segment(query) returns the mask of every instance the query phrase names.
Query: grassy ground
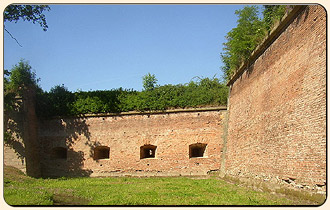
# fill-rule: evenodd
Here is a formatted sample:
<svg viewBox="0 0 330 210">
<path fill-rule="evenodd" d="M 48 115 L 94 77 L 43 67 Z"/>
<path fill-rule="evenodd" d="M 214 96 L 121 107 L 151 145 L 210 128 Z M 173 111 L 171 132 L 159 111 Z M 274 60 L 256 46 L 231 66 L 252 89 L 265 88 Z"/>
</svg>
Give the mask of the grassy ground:
<svg viewBox="0 0 330 210">
<path fill-rule="evenodd" d="M 14 168 L 10 167 L 5 167 L 4 182 L 4 197 L 6 202 L 10 205 L 285 205 L 306 204 L 310 205 L 312 201 L 304 201 L 299 198 L 293 199 L 288 199 L 284 196 L 279 196 L 270 192 L 258 192 L 246 187 L 224 181 L 215 177 L 202 178 L 176 177 L 156 177 L 146 178 L 120 177 L 98 178 L 70 178 L 48 179 L 36 179 L 28 177 Z"/>
</svg>

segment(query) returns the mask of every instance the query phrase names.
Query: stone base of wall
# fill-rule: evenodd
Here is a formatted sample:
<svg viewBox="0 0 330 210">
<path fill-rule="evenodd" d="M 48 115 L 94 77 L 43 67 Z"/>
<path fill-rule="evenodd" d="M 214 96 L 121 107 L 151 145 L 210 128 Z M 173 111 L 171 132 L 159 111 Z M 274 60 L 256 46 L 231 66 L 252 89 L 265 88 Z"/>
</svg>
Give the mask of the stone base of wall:
<svg viewBox="0 0 330 210">
<path fill-rule="evenodd" d="M 326 194 L 326 184 L 324 183 L 314 184 L 301 182 L 300 180 L 295 178 L 296 177 L 285 176 L 279 177 L 281 176 L 270 176 L 265 174 L 259 173 L 258 174 L 240 170 L 236 171 L 230 170 L 232 171 L 226 171 L 224 176 L 227 176 L 232 177 L 239 180 L 243 182 L 252 183 L 258 183 L 259 186 L 261 182 L 262 184 L 263 185 L 277 189 L 279 189 L 283 187 L 296 190 L 302 190 L 314 193 L 325 194 Z"/>
<path fill-rule="evenodd" d="M 148 176 L 146 177 L 153 176 L 165 177 L 170 176 L 204 176 L 209 174 L 207 173 L 211 170 L 205 171 L 197 171 L 199 170 L 192 171 L 188 170 L 184 171 L 155 171 L 157 170 L 151 171 L 136 170 L 128 171 L 130 170 L 126 171 L 112 171 L 114 172 L 108 171 L 96 171 L 91 174 L 90 177 L 103 177 L 112 176 L 116 177 L 121 176 L 131 176 L 135 177 L 136 176 L 141 177 L 139 176 L 143 177 Z"/>
</svg>

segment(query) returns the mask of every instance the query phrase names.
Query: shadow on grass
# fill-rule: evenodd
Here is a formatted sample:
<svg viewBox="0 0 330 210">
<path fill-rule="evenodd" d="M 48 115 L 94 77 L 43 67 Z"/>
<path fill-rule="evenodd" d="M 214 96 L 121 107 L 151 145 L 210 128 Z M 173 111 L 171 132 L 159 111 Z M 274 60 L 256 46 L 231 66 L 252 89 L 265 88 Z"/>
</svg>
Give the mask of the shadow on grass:
<svg viewBox="0 0 330 210">
<path fill-rule="evenodd" d="M 84 198 L 74 196 L 67 194 L 55 193 L 53 196 L 53 205 L 62 206 L 79 205 L 88 205 L 89 202 L 90 201 Z"/>
</svg>

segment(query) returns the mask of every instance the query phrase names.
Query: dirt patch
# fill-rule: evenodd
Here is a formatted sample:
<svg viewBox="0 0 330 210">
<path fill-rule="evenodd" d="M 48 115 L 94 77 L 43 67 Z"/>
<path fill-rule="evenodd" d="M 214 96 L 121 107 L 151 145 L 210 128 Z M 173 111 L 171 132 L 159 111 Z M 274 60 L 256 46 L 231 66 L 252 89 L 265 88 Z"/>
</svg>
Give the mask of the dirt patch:
<svg viewBox="0 0 330 210">
<path fill-rule="evenodd" d="M 58 205 L 62 206 L 73 205 L 77 206 L 84 205 L 88 205 L 89 201 L 89 200 L 84 198 L 78 197 L 73 196 L 69 194 L 63 194 L 55 193 L 53 196 L 53 205 Z"/>
</svg>

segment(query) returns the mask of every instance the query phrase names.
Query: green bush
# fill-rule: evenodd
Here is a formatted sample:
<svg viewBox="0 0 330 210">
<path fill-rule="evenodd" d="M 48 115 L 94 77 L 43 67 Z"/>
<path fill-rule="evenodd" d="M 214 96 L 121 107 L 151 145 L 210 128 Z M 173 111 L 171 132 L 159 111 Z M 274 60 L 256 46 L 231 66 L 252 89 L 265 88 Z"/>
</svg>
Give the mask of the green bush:
<svg viewBox="0 0 330 210">
<path fill-rule="evenodd" d="M 163 110 L 175 108 L 200 107 L 205 106 L 213 106 L 226 105 L 228 93 L 228 88 L 217 78 L 204 78 L 197 81 L 192 81 L 186 84 L 156 86 L 152 89 L 140 91 L 136 91 L 129 89 L 119 89 L 91 91 L 80 91 L 73 93 L 69 91 L 63 86 L 56 86 L 48 92 L 39 91 L 37 98 L 37 113 L 40 117 L 63 116 L 96 113 L 114 113 L 132 111 L 142 111 Z"/>
<path fill-rule="evenodd" d="M 255 49 L 271 30 L 275 23 L 279 21 L 284 15 L 286 11 L 290 6 L 282 5 L 264 5 L 262 10 L 259 6 L 247 6 L 240 10 L 236 10 L 235 13 L 238 17 L 237 26 L 227 33 L 226 37 L 224 37 L 228 40 L 224 43 L 223 53 L 221 53 L 221 58 L 224 65 L 222 68 L 226 80 L 229 80 L 234 74 L 243 62 L 247 60 L 253 51 Z M 262 11 L 263 17 L 259 17 L 260 10 Z"/>
</svg>

